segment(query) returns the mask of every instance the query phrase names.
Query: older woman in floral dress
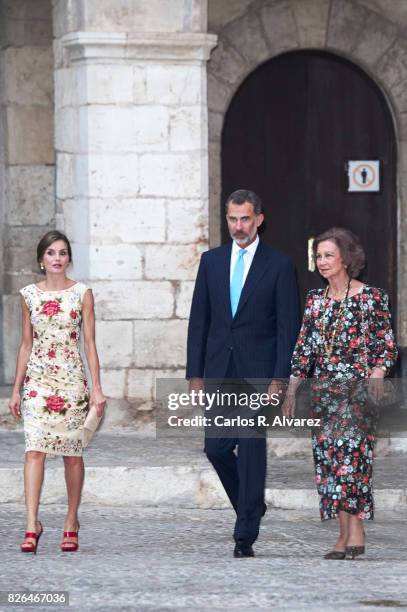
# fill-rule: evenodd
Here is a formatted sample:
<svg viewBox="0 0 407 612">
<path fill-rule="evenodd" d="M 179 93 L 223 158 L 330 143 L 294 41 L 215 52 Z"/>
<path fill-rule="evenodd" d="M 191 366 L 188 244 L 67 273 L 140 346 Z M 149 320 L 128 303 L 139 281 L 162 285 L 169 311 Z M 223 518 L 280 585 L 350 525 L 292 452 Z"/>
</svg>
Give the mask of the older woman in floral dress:
<svg viewBox="0 0 407 612">
<path fill-rule="evenodd" d="M 397 350 L 393 335 L 387 295 L 383 290 L 365 285 L 356 279 L 364 266 L 365 256 L 358 238 L 350 231 L 340 228 L 332 228 L 316 238 L 314 242 L 314 254 L 318 270 L 327 283 L 326 288 L 308 292 L 302 326 L 292 359 L 292 373 L 282 412 L 287 416 L 293 416 L 295 409 L 295 392 L 302 379 L 307 378 L 313 368 L 312 395 L 313 400 L 312 417 L 321 419 L 321 428 L 312 431 L 312 443 L 321 519 L 339 518 L 340 533 L 334 549 L 325 555 L 326 559 L 354 558 L 365 552 L 363 519 L 373 520 L 372 473 L 376 418 L 369 396 L 376 401 L 383 395 L 383 379 L 397 360 Z"/>
<path fill-rule="evenodd" d="M 22 339 L 18 355 L 15 380 L 9 407 L 16 419 L 24 418 L 25 448 L 24 478 L 27 515 L 27 526 L 25 540 L 21 545 L 21 551 L 35 553 L 43 527 L 37 517 L 46 455 L 63 455 L 68 496 L 68 510 L 65 522 L 61 551 L 74 551 L 78 549 L 78 534 L 79 524 L 77 515 L 84 475 L 82 452 L 83 425 L 90 405 L 95 405 L 98 415 L 102 415 L 105 405 L 105 398 L 102 392 L 99 375 L 99 362 L 95 344 L 94 323 L 94 309 L 92 293 L 83 283 L 73 281 L 66 277 L 66 270 L 72 258 L 70 243 L 66 236 L 57 231 L 50 231 L 42 238 L 37 248 L 37 258 L 45 277 L 44 281 L 24 287 L 21 291 L 22 325 Z M 79 345 L 81 327 L 83 327 L 85 350 L 92 381 L 92 392 L 89 396 Z M 23 384 L 22 406 L 20 402 L 20 389 Z"/>
</svg>

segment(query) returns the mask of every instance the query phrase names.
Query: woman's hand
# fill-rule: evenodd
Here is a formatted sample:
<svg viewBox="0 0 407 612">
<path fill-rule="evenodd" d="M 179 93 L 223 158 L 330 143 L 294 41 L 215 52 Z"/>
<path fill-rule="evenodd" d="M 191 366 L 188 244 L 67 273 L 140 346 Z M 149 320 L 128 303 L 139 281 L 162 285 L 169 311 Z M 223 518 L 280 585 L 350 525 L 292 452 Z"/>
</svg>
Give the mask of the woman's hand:
<svg viewBox="0 0 407 612">
<path fill-rule="evenodd" d="M 378 402 L 383 398 L 384 392 L 384 379 L 385 373 L 383 369 L 379 368 L 375 368 L 372 372 L 370 377 L 368 380 L 368 390 L 369 394 L 373 401 Z"/>
<path fill-rule="evenodd" d="M 296 392 L 301 383 L 302 379 L 299 377 L 294 376 L 290 376 L 289 382 L 283 403 L 282 408 L 282 413 L 284 417 L 293 418 L 295 414 Z"/>
<path fill-rule="evenodd" d="M 284 417 L 293 418 L 295 415 L 295 404 L 296 400 L 295 398 L 295 394 L 287 392 L 282 405 L 282 413 Z"/>
<path fill-rule="evenodd" d="M 89 406 L 95 406 L 98 418 L 99 417 L 103 416 L 104 411 L 106 403 L 106 398 L 103 393 L 101 389 L 94 389 L 91 394 L 89 402 Z"/>
<path fill-rule="evenodd" d="M 18 391 L 13 391 L 9 403 L 9 407 L 10 411 L 14 418 L 18 421 L 21 419 L 21 400 L 20 395 Z"/>
</svg>

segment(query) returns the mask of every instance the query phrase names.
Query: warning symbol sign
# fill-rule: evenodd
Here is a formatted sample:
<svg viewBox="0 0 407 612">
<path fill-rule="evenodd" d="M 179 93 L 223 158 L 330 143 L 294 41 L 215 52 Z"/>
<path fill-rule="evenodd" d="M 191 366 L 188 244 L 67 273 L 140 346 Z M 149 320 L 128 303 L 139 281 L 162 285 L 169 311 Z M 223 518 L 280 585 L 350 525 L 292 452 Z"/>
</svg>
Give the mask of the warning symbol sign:
<svg viewBox="0 0 407 612">
<path fill-rule="evenodd" d="M 349 179 L 348 192 L 376 192 L 380 190 L 379 171 L 380 165 L 380 161 L 365 160 L 360 160 L 356 161 L 348 161 L 348 177 Z"/>
</svg>

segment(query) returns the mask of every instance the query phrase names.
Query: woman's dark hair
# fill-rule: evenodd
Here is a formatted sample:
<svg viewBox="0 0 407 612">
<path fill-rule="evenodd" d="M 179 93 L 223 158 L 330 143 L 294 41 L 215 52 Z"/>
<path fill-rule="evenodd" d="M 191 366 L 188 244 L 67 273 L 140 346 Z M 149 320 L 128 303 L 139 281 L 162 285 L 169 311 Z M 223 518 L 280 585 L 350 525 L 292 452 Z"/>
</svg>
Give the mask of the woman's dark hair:
<svg viewBox="0 0 407 612">
<path fill-rule="evenodd" d="M 316 259 L 317 250 L 318 246 L 321 242 L 329 240 L 335 243 L 340 252 L 350 278 L 357 278 L 365 266 L 365 252 L 358 237 L 352 231 L 338 227 L 334 227 L 317 236 L 314 240 L 313 245 L 313 251 L 314 259 Z"/>
<path fill-rule="evenodd" d="M 46 251 L 52 243 L 60 240 L 66 243 L 70 263 L 72 260 L 72 251 L 70 242 L 66 235 L 62 233 L 57 230 L 51 230 L 44 235 L 39 242 L 37 246 L 37 261 L 40 265 Z"/>
</svg>

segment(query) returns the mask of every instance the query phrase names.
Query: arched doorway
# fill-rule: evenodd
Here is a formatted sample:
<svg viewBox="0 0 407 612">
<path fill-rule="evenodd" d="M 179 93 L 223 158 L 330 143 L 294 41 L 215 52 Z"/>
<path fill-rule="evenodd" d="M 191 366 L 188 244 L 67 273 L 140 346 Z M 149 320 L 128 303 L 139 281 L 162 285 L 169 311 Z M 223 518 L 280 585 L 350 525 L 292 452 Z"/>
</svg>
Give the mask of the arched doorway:
<svg viewBox="0 0 407 612">
<path fill-rule="evenodd" d="M 397 197 L 396 192 L 397 152 L 392 117 L 382 92 L 369 76 L 350 61 L 325 51 L 299 51 L 283 54 L 263 64 L 247 77 L 234 96 L 225 117 L 221 147 L 222 203 L 231 191 L 238 188 L 252 188 L 261 195 L 265 205 L 267 222 L 262 237 L 268 243 L 292 255 L 297 267 L 300 290 L 303 298 L 307 289 L 320 283 L 318 276 L 308 271 L 308 239 L 334 225 L 346 226 L 360 236 L 367 253 L 368 266 L 363 279 L 370 284 L 386 288 L 391 297 L 393 314 L 396 314 Z M 380 160 L 381 187 L 378 193 L 348 193 L 347 188 L 347 172 L 345 166 L 348 160 Z M 222 240 L 229 238 L 223 212 Z"/>
</svg>

